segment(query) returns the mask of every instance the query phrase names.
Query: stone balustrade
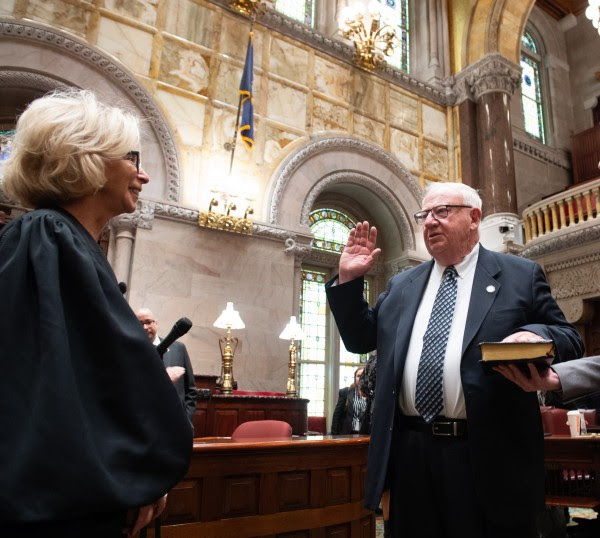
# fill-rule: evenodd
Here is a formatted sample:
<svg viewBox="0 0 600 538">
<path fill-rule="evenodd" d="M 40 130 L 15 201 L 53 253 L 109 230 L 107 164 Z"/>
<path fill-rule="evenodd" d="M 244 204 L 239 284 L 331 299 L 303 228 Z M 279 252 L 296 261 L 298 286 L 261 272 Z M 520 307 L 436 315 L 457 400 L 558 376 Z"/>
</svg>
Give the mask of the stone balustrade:
<svg viewBox="0 0 600 538">
<path fill-rule="evenodd" d="M 573 187 L 567 190 L 546 198 L 524 210 L 523 215 L 523 220 L 526 244 L 533 240 L 559 230 L 598 218 L 600 211 L 600 178 Z"/>
</svg>

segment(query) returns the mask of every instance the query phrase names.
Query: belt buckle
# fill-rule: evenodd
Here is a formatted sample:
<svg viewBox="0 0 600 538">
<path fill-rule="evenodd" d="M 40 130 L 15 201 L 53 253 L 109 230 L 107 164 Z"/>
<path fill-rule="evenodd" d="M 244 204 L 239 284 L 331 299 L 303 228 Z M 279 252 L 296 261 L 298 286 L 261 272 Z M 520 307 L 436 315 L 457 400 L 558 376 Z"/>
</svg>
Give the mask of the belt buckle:
<svg viewBox="0 0 600 538">
<path fill-rule="evenodd" d="M 457 436 L 457 422 L 451 422 L 447 421 L 439 422 L 432 422 L 432 434 L 438 436 Z M 451 423 L 453 427 L 451 432 L 441 432 L 438 428 L 442 426 L 447 426 L 451 425 Z"/>
</svg>

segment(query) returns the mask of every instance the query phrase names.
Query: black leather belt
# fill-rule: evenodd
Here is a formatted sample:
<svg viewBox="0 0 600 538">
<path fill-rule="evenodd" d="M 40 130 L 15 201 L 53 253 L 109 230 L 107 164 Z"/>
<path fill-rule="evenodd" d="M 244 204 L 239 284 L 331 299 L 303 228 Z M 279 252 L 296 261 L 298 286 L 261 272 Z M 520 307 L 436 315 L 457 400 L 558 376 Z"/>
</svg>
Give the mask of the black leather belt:
<svg viewBox="0 0 600 538">
<path fill-rule="evenodd" d="M 403 426 L 411 430 L 428 433 L 435 436 L 458 437 L 462 437 L 467 435 L 467 424 L 466 420 L 460 419 L 448 419 L 444 417 L 437 417 L 433 422 L 428 423 L 421 417 L 404 417 L 402 421 Z"/>
</svg>

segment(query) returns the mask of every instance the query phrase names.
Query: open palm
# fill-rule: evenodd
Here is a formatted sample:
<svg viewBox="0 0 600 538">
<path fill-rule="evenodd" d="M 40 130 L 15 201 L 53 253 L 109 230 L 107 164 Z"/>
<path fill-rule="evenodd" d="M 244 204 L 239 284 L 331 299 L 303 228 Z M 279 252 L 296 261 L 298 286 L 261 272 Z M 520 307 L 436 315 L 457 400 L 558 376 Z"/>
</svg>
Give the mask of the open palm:
<svg viewBox="0 0 600 538">
<path fill-rule="evenodd" d="M 339 283 L 344 283 L 364 275 L 368 272 L 375 262 L 381 252 L 381 248 L 375 248 L 377 235 L 377 231 L 375 227 L 370 228 L 368 221 L 357 223 L 356 227 L 351 230 L 344 250 L 340 258 L 339 269 Z"/>
</svg>

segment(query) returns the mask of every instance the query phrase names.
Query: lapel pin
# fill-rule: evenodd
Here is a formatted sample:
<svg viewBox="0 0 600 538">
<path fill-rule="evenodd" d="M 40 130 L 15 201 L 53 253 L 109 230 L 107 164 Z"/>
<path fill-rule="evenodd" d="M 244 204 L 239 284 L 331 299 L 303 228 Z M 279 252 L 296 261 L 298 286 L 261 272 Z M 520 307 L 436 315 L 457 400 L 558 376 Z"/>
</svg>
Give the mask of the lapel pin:
<svg viewBox="0 0 600 538">
<path fill-rule="evenodd" d="M 486 287 L 486 291 L 489 293 L 493 293 L 494 292 L 496 288 L 492 285 L 490 285 Z"/>
</svg>

